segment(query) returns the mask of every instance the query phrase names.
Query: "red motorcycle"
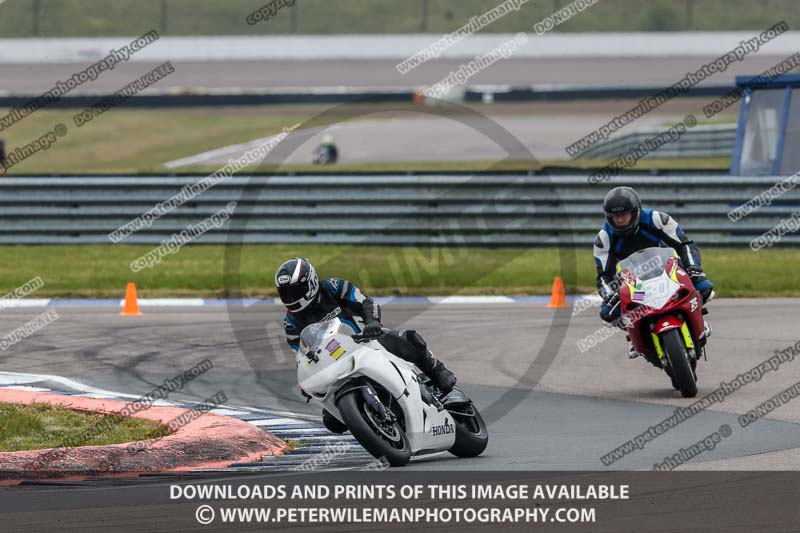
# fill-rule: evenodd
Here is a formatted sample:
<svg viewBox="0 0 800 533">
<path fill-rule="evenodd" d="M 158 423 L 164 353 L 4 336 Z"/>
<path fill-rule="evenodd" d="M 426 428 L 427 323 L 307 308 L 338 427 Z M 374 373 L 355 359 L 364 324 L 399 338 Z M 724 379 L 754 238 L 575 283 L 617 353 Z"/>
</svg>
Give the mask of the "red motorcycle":
<svg viewBox="0 0 800 533">
<path fill-rule="evenodd" d="M 664 369 L 671 379 L 673 387 L 681 392 L 682 397 L 692 398 L 697 395 L 696 374 L 697 359 L 706 355 L 702 299 L 673 249 L 653 247 L 641 250 L 618 263 L 617 268 L 622 323 L 626 328 L 633 348 L 654 365 Z"/>
</svg>

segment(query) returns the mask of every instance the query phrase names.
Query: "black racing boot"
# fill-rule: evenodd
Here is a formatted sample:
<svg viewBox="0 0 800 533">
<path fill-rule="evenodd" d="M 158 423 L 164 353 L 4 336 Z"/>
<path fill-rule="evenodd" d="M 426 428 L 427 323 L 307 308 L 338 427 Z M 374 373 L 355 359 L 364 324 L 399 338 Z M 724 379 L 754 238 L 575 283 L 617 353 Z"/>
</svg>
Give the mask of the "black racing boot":
<svg viewBox="0 0 800 533">
<path fill-rule="evenodd" d="M 457 379 L 454 373 L 445 367 L 446 366 L 429 351 L 427 351 L 427 358 L 418 365 L 421 371 L 431 380 L 432 384 L 444 394 L 450 393 L 456 384 Z"/>
<path fill-rule="evenodd" d="M 330 413 L 327 410 L 323 409 L 322 416 L 322 421 L 324 426 L 330 431 L 337 434 L 341 434 L 347 431 L 347 426 L 343 423 L 337 419 Z"/>
</svg>

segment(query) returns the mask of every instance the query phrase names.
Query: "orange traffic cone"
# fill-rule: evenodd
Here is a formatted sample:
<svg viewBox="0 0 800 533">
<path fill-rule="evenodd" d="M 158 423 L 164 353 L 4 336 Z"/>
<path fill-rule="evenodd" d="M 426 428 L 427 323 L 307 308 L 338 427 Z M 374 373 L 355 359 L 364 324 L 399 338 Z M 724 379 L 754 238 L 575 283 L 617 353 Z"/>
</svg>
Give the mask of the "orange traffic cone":
<svg viewBox="0 0 800 533">
<path fill-rule="evenodd" d="M 130 281 L 127 285 L 123 310 L 119 315 L 126 316 L 138 316 L 142 314 L 139 308 L 135 284 Z"/>
<path fill-rule="evenodd" d="M 553 284 L 551 299 L 548 308 L 562 308 L 566 307 L 565 291 L 562 279 L 560 277 L 556 277 Z"/>
</svg>

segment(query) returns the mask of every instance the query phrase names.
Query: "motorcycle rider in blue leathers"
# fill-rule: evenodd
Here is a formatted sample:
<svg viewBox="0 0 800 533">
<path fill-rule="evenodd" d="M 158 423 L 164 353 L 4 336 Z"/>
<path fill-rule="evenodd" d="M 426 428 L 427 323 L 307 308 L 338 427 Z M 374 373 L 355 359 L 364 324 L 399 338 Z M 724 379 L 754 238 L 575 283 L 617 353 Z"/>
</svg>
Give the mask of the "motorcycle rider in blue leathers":
<svg viewBox="0 0 800 533">
<path fill-rule="evenodd" d="M 688 237 L 675 220 L 663 211 L 642 208 L 638 194 L 631 187 L 617 187 L 608 191 L 603 203 L 606 221 L 595 239 L 593 251 L 597 269 L 597 284 L 598 292 L 603 301 L 599 315 L 604 321 L 618 325 L 621 313 L 616 275 L 616 266 L 619 261 L 640 250 L 650 247 L 672 247 L 678 254 L 695 287 L 701 295 L 704 305 L 714 296 L 714 286 L 702 270 L 700 249 Z M 707 338 L 711 333 L 711 328 L 706 321 L 703 334 Z M 629 346 L 629 357 L 634 358 L 640 355 L 634 350 L 633 346 Z"/>
</svg>

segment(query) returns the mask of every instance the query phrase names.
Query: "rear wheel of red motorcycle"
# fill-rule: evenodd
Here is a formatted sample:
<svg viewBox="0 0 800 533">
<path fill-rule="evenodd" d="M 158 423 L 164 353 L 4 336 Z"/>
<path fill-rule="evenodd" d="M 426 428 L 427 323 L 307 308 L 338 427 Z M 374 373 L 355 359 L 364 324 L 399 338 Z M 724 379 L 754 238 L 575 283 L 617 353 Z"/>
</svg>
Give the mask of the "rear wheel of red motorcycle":
<svg viewBox="0 0 800 533">
<path fill-rule="evenodd" d="M 671 369 L 671 377 L 679 389 L 683 397 L 688 398 L 695 397 L 697 393 L 697 387 L 695 378 L 690 363 L 689 356 L 680 333 L 676 328 L 661 335 L 664 350 L 668 358 Z"/>
</svg>

